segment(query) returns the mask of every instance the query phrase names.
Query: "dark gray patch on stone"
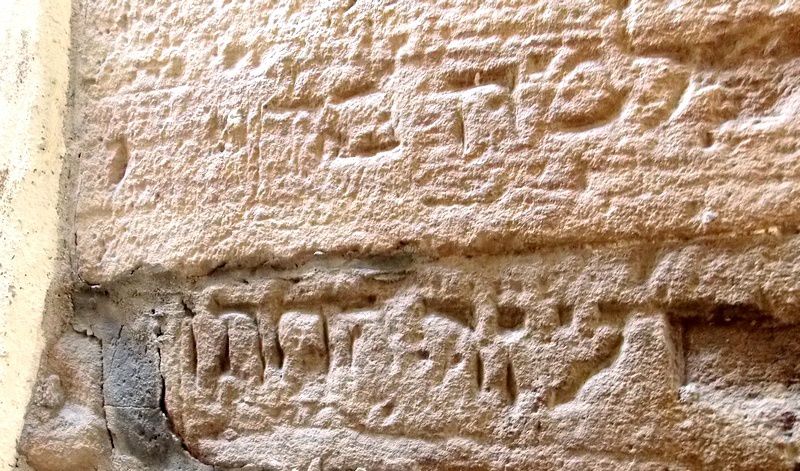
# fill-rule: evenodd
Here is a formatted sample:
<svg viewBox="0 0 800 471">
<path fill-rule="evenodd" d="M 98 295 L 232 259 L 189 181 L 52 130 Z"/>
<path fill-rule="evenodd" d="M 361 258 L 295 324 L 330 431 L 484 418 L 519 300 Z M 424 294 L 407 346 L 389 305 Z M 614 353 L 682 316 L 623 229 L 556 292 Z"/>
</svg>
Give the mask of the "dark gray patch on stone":
<svg viewBox="0 0 800 471">
<path fill-rule="evenodd" d="M 166 419 L 159 409 L 118 407 L 106 407 L 106 413 L 108 425 L 113 437 L 114 446 L 118 451 L 134 456 L 145 463 L 163 462 L 167 455 L 171 442 L 174 438 L 169 431 Z"/>
<path fill-rule="evenodd" d="M 188 455 L 183 449 L 178 438 L 170 431 L 167 418 L 160 409 L 116 407 L 106 407 L 106 415 L 108 426 L 114 439 L 114 447 L 116 452 L 134 457 L 149 470 L 198 471 L 210 471 L 211 467 L 197 461 Z"/>
<path fill-rule="evenodd" d="M 104 354 L 109 359 L 105 362 L 104 387 L 105 405 L 119 407 L 143 407 L 158 410 L 161 392 L 161 380 L 158 363 L 159 359 L 157 350 L 146 335 L 138 335 L 127 327 L 123 327 L 120 331 L 119 337 L 109 345 Z"/>
</svg>

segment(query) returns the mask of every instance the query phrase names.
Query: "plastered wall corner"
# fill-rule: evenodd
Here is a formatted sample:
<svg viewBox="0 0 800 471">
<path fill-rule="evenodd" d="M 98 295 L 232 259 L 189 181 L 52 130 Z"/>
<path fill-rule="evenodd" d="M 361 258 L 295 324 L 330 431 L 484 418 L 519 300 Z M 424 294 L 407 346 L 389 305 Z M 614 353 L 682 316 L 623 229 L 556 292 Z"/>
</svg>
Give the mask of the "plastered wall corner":
<svg viewBox="0 0 800 471">
<path fill-rule="evenodd" d="M 0 262 L 0 409 L 0 470 L 15 466 L 17 441 L 22 428 L 25 411 L 30 398 L 45 338 L 43 321 L 69 305 L 64 291 L 58 288 L 65 280 L 66 254 L 63 234 L 64 179 L 62 174 L 66 150 L 64 131 L 68 97 L 69 73 L 70 2 L 66 0 L 3 0 L 0 21 L 0 68 L 0 115 L 4 119 L 0 131 L 0 252 L 3 256 Z"/>
</svg>

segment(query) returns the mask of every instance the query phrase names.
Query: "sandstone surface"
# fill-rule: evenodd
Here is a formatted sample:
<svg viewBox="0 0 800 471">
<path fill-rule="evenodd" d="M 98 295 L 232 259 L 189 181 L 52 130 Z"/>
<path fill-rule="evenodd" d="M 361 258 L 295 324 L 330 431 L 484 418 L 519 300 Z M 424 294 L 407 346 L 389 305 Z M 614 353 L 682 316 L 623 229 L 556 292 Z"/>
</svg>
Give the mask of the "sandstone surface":
<svg viewBox="0 0 800 471">
<path fill-rule="evenodd" d="M 482 2 L 208 2 L 78 2 L 75 30 L 75 119 L 81 178 L 76 231 L 80 275 L 89 282 L 103 282 L 135 269 L 175 270 L 197 276 L 222 265 L 232 267 L 301 260 L 314 252 L 382 254 L 406 245 L 427 256 L 520 252 L 544 246 L 746 233 L 775 225 L 796 227 L 800 221 L 798 171 L 800 5 L 794 1 L 738 0 L 701 3 L 656 1 Z"/>
<path fill-rule="evenodd" d="M 35 469 L 194 470 L 501 470 L 570 469 L 613 470 L 800 470 L 800 38 L 800 2 L 771 0 L 655 1 L 285 1 L 99 2 L 73 1 L 71 154 L 78 164 L 74 236 L 76 285 L 69 327 L 48 349 L 20 448 L 26 465 Z"/>
</svg>

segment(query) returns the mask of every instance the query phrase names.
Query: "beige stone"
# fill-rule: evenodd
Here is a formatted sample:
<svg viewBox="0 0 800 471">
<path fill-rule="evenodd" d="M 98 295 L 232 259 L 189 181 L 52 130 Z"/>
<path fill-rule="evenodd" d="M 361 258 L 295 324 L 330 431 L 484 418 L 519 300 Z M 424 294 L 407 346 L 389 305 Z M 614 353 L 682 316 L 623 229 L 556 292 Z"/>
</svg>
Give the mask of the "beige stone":
<svg viewBox="0 0 800 471">
<path fill-rule="evenodd" d="M 796 227 L 799 222 L 797 176 L 799 8 L 795 2 L 727 1 L 712 7 L 632 0 L 627 6 L 614 2 L 400 2 L 389 5 L 367 2 L 300 2 L 271 7 L 261 2 L 202 2 L 126 6 L 89 2 L 80 7 L 89 20 L 76 22 L 76 104 L 81 172 L 77 230 L 80 273 L 88 281 L 103 282 L 134 269 L 175 270 L 196 276 L 217 267 L 305 260 L 312 252 L 380 254 L 405 245 L 426 256 L 524 251 L 543 246 L 747 233 L 774 225 Z"/>
<path fill-rule="evenodd" d="M 62 196 L 60 183 L 65 147 L 63 129 L 68 87 L 69 0 L 4 0 L 0 6 L 0 116 L 3 122 L 0 128 L 0 299 L 0 462 L 0 468 L 10 469 L 16 461 L 15 451 L 26 407 L 30 399 L 45 339 L 43 317 L 45 312 L 57 319 L 68 303 L 61 289 L 64 257 L 58 209 Z"/>
<path fill-rule="evenodd" d="M 76 162 L 74 316 L 43 362 L 20 448 L 25 465 L 35 469 L 192 470 L 466 470 L 590 469 L 595 470 L 799 469 L 800 442 L 800 235 L 800 3 L 761 0 L 677 1 L 286 1 L 98 2 L 73 0 L 70 154 Z M 67 458 L 53 465 L 53 450 Z"/>
</svg>

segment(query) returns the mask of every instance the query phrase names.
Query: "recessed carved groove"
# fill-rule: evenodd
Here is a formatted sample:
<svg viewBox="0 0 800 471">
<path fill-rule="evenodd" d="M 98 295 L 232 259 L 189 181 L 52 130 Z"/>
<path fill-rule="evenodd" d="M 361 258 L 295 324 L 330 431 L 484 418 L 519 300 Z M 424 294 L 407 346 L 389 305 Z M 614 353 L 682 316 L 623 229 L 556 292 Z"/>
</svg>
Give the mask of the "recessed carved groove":
<svg viewBox="0 0 800 471">
<path fill-rule="evenodd" d="M 188 330 L 188 337 L 186 343 L 188 351 L 189 367 L 193 375 L 197 376 L 197 345 L 193 329 L 192 322 L 187 322 L 186 326 Z"/>
<path fill-rule="evenodd" d="M 509 403 L 513 404 L 516 402 L 518 394 L 518 388 L 517 381 L 513 365 L 510 359 L 506 362 L 505 377 L 505 390 Z"/>
<path fill-rule="evenodd" d="M 774 317 L 767 311 L 755 304 L 751 303 L 720 303 L 694 302 L 669 305 L 666 309 L 671 316 L 684 320 L 683 323 L 693 323 L 714 324 L 727 323 L 733 321 L 753 322 L 757 323 L 770 322 L 774 322 Z"/>
<path fill-rule="evenodd" d="M 718 390 L 723 390 L 735 394 L 737 390 L 748 391 L 768 389 L 772 385 L 781 385 L 791 387 L 800 383 L 800 369 L 794 359 L 800 353 L 795 340 L 800 331 L 796 325 L 784 325 L 753 306 L 745 305 L 721 305 L 714 307 L 706 307 L 705 313 L 695 317 L 678 317 L 674 322 L 682 335 L 682 351 L 685 371 L 684 384 L 694 383 L 704 385 L 712 385 Z M 745 352 L 737 351 L 744 346 Z"/>
<path fill-rule="evenodd" d="M 341 103 L 348 100 L 378 92 L 378 90 L 374 82 L 365 81 L 350 85 L 349 87 L 343 87 L 339 90 L 334 91 L 332 103 Z"/>
<path fill-rule="evenodd" d="M 574 308 L 572 305 L 561 303 L 556 304 L 556 313 L 559 326 L 567 326 L 571 324 L 574 312 Z"/>
<path fill-rule="evenodd" d="M 455 136 L 460 144 L 461 150 L 461 156 L 465 155 L 466 151 L 466 131 L 462 108 L 460 106 L 456 108 L 455 115 L 456 119 L 455 132 Z"/>
<path fill-rule="evenodd" d="M 256 338 L 257 341 L 256 346 L 259 362 L 258 381 L 263 383 L 267 368 L 268 365 L 264 349 L 264 343 L 261 335 L 259 330 L 256 330 L 258 334 Z M 258 329 L 258 325 L 255 326 Z"/>
<path fill-rule="evenodd" d="M 484 377 L 484 368 L 483 361 L 480 354 L 479 350 L 475 355 L 475 373 L 476 389 L 479 393 L 483 389 Z"/>
<path fill-rule="evenodd" d="M 290 96 L 272 99 L 262 105 L 262 110 L 267 113 L 273 113 L 278 114 L 283 113 L 316 112 L 320 110 L 324 104 L 324 97 L 316 95 L 310 96 Z"/>
<path fill-rule="evenodd" d="M 357 324 L 351 328 L 348 332 L 348 350 L 349 366 L 353 365 L 355 357 L 355 349 L 356 343 L 362 333 L 362 329 L 361 325 Z"/>
<path fill-rule="evenodd" d="M 322 331 L 324 351 L 323 353 L 325 365 L 325 371 L 328 372 L 330 371 L 331 361 L 331 352 L 329 334 L 328 320 L 327 316 L 323 315 L 322 318 Z"/>
<path fill-rule="evenodd" d="M 509 304 L 501 304 L 498 306 L 497 319 L 498 327 L 507 330 L 513 330 L 518 329 L 524 326 L 526 314 L 524 310 L 516 306 Z"/>
<path fill-rule="evenodd" d="M 515 64 L 508 64 L 506 65 L 500 65 L 483 69 L 479 68 L 467 68 L 463 70 L 451 72 L 446 75 L 445 81 L 450 88 L 454 90 L 462 90 L 492 84 L 500 86 L 512 91 L 516 88 L 516 78 L 518 66 Z"/>
<path fill-rule="evenodd" d="M 632 309 L 641 308 L 641 306 L 636 306 L 616 301 L 611 300 L 609 301 L 601 301 L 597 303 L 597 310 L 600 317 L 599 322 L 609 322 L 624 323 L 624 321 Z"/>
<path fill-rule="evenodd" d="M 475 316 L 473 306 L 457 299 L 425 299 L 425 308 L 429 314 L 442 317 L 453 321 L 467 328 L 471 329 L 475 328 Z"/>
<path fill-rule="evenodd" d="M 227 330 L 222 334 L 222 346 L 220 350 L 219 363 L 218 363 L 220 374 L 229 374 L 231 370 L 231 362 L 230 339 Z"/>
<path fill-rule="evenodd" d="M 130 152 L 128 142 L 126 136 L 120 136 L 108 142 L 107 147 L 112 153 L 108 169 L 109 181 L 112 185 L 118 185 L 128 173 L 128 168 L 130 164 Z"/>
<path fill-rule="evenodd" d="M 604 105 L 605 109 L 601 111 L 597 111 L 593 114 L 579 115 L 571 116 L 563 120 L 559 130 L 572 133 L 577 133 L 591 131 L 610 124 L 619 119 L 623 112 L 628 99 L 627 92 L 620 92 L 620 95 L 610 103 Z"/>
<path fill-rule="evenodd" d="M 379 137 L 367 138 L 355 144 L 350 146 L 352 152 L 352 156 L 357 157 L 372 157 L 378 154 L 390 151 L 399 147 L 400 143 L 394 135 L 386 137 Z"/>
<path fill-rule="evenodd" d="M 331 290 L 309 291 L 308 287 L 301 284 L 294 288 L 290 289 L 283 304 L 284 310 L 315 310 L 319 305 L 334 306 L 343 311 L 353 311 L 367 309 L 374 309 L 380 306 L 381 300 L 372 286 L 361 286 L 356 290 L 347 289 L 347 285 Z M 385 288 L 384 283 L 380 285 Z"/>
<path fill-rule="evenodd" d="M 275 366 L 280 370 L 283 370 L 285 357 L 285 354 L 281 345 L 279 337 L 277 331 L 276 331 L 274 339 L 274 343 L 275 353 L 274 357 L 276 362 Z"/>
</svg>

